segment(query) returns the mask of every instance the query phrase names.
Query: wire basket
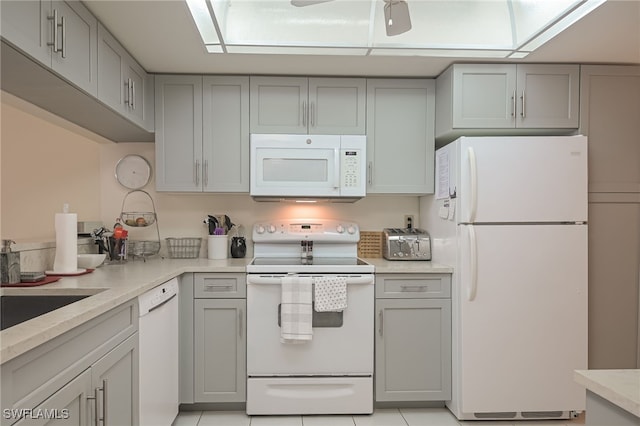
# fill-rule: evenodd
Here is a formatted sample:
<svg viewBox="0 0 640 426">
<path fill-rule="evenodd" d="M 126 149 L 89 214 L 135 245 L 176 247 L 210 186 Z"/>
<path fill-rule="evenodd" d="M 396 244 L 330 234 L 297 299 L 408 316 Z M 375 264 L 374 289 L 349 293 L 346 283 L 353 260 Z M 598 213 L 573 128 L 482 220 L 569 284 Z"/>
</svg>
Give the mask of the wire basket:
<svg viewBox="0 0 640 426">
<path fill-rule="evenodd" d="M 173 238 L 166 238 L 169 257 L 172 258 L 198 258 L 201 245 L 202 238 Z"/>
<path fill-rule="evenodd" d="M 154 255 L 159 253 L 160 249 L 160 241 L 142 240 L 128 240 L 127 246 L 128 254 L 137 257 L 145 257 Z"/>
<path fill-rule="evenodd" d="M 383 232 L 364 231 L 360 231 L 360 239 L 357 246 L 358 256 L 362 258 L 382 258 Z"/>
</svg>

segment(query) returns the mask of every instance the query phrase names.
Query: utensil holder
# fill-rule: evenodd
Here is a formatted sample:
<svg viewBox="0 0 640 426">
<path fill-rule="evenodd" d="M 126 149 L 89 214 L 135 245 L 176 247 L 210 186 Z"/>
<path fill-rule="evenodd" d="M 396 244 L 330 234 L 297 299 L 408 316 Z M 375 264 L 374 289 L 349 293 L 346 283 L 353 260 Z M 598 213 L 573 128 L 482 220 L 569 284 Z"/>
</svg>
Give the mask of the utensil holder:
<svg viewBox="0 0 640 426">
<path fill-rule="evenodd" d="M 208 259 L 226 259 L 228 256 L 228 235 L 208 235 Z"/>
</svg>

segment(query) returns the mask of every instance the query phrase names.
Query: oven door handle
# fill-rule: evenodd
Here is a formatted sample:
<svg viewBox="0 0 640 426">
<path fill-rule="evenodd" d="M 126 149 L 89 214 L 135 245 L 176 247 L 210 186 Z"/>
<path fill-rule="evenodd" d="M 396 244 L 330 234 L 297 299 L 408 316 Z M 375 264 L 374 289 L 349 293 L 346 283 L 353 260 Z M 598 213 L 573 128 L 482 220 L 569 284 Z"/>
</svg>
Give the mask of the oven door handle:
<svg viewBox="0 0 640 426">
<path fill-rule="evenodd" d="M 247 274 L 247 284 L 268 284 L 281 285 L 281 278 L 288 275 L 277 276 L 271 275 L 259 275 Z M 374 277 L 371 275 L 364 275 L 362 276 L 347 276 L 347 285 L 360 284 L 374 284 Z M 318 275 L 319 278 L 323 275 Z"/>
</svg>

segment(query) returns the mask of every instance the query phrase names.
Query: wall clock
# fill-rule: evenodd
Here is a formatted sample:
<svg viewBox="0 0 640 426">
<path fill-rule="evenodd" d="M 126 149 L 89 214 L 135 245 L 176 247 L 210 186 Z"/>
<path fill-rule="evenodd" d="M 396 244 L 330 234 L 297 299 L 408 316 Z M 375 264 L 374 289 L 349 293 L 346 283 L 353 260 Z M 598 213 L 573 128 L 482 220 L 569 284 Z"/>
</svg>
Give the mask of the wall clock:
<svg viewBox="0 0 640 426">
<path fill-rule="evenodd" d="M 115 168 L 115 175 L 118 182 L 126 188 L 134 190 L 140 189 L 147 185 L 151 176 L 151 167 L 148 161 L 143 156 L 131 154 L 132 155 L 127 155 L 119 160 Z"/>
</svg>

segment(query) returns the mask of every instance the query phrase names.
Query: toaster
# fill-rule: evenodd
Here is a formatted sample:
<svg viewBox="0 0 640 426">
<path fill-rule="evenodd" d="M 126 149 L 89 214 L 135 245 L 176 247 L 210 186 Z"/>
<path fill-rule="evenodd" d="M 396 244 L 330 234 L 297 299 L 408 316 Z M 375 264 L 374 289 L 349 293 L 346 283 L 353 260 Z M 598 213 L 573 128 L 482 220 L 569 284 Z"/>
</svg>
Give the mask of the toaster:
<svg viewBox="0 0 640 426">
<path fill-rule="evenodd" d="M 390 260 L 431 260 L 431 242 L 429 234 L 425 230 L 414 228 L 385 228 L 383 231 L 383 258 Z"/>
</svg>

